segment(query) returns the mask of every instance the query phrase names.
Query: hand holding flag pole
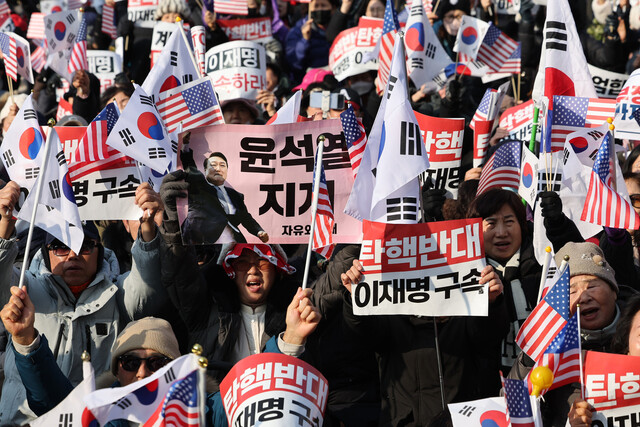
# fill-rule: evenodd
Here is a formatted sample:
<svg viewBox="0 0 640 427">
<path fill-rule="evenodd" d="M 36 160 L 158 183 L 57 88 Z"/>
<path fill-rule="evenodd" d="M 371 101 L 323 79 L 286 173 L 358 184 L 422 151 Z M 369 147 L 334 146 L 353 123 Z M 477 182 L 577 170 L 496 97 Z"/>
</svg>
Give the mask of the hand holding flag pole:
<svg viewBox="0 0 640 427">
<path fill-rule="evenodd" d="M 29 253 L 33 235 L 33 231 L 36 220 L 37 209 L 42 191 L 43 184 L 45 179 L 45 173 L 49 162 L 47 161 L 50 155 L 51 143 L 50 143 L 52 132 L 54 132 L 53 128 L 57 122 L 53 119 L 49 119 L 47 123 L 50 129 L 49 135 L 46 139 L 45 144 L 44 159 L 36 185 L 35 202 L 33 207 L 25 248 L 25 254 Z M 26 271 L 28 268 L 28 256 L 25 255 L 20 275 L 18 288 L 23 289 Z"/>
<path fill-rule="evenodd" d="M 311 208 L 312 218 L 309 241 L 306 256 L 305 267 L 302 284 L 302 289 L 306 289 L 310 266 L 310 259 L 313 248 L 314 232 L 316 225 L 316 216 L 318 205 L 319 188 L 320 184 L 321 169 L 325 137 L 322 134 L 318 139 L 317 160 L 314 168 L 315 172 L 313 187 L 312 203 Z"/>
</svg>

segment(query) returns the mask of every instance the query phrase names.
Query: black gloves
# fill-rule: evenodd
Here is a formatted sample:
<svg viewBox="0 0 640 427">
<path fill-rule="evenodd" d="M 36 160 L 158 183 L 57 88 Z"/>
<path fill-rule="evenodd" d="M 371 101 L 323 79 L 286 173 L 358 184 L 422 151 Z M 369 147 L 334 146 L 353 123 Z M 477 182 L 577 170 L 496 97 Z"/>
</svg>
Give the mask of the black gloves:
<svg viewBox="0 0 640 427">
<path fill-rule="evenodd" d="M 422 194 L 422 199 L 424 211 L 426 216 L 425 220 L 432 221 L 437 221 L 444 220 L 442 212 L 442 208 L 446 199 L 446 190 L 442 189 L 423 189 Z"/>
<path fill-rule="evenodd" d="M 165 207 L 163 224 L 165 231 L 171 233 L 180 231 L 176 203 L 176 199 L 179 197 L 186 197 L 185 191 L 188 190 L 189 186 L 188 182 L 183 181 L 187 174 L 182 170 L 178 170 L 165 176 L 160 187 L 160 195 Z"/>
<path fill-rule="evenodd" d="M 544 218 L 554 222 L 561 220 L 564 215 L 562 211 L 562 202 L 559 196 L 556 192 L 552 191 L 546 191 L 539 193 L 539 202 L 542 209 L 542 215 Z"/>
</svg>

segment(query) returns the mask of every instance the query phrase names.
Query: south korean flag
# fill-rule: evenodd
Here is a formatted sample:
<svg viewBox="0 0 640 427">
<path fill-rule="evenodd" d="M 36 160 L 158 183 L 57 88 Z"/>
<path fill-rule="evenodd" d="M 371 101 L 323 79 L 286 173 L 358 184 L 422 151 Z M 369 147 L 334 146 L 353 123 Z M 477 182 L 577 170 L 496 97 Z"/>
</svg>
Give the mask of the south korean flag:
<svg viewBox="0 0 640 427">
<path fill-rule="evenodd" d="M 169 167 L 173 154 L 177 152 L 177 144 L 169 135 L 151 97 L 138 85 L 134 85 L 136 90 L 119 117 L 106 142 L 106 144 L 156 171 L 165 171 Z"/>
</svg>

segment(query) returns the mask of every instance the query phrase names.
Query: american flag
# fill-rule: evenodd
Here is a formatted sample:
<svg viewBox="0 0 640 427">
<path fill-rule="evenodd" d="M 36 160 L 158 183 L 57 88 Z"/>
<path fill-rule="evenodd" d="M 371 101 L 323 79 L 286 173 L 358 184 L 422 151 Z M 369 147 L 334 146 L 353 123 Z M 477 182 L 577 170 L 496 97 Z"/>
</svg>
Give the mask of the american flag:
<svg viewBox="0 0 640 427">
<path fill-rule="evenodd" d="M 31 59 L 32 67 L 36 72 L 40 73 L 44 67 L 46 63 L 46 51 L 43 47 L 39 46 L 31 53 Z"/>
<path fill-rule="evenodd" d="M 477 59 L 486 64 L 494 71 L 498 71 L 502 66 L 518 47 L 518 43 L 499 30 L 495 25 L 491 24 L 483 40 L 477 55 Z"/>
<path fill-rule="evenodd" d="M 246 0 L 216 0 L 213 5 L 215 13 L 220 14 L 248 15 L 248 8 Z"/>
<path fill-rule="evenodd" d="M 615 113 L 616 103 L 616 99 L 585 98 L 581 97 L 559 96 L 553 96 L 553 112 L 549 111 L 552 115 L 551 121 L 552 125 L 551 134 L 551 152 L 560 151 L 564 148 L 565 139 L 567 135 L 581 128 L 593 128 L 599 126 L 609 118 L 614 117 Z"/>
<path fill-rule="evenodd" d="M 349 106 L 345 111 L 340 114 L 340 117 L 349 154 L 353 174 L 355 179 L 366 147 L 367 139 L 365 129 L 361 122 L 356 118 L 354 110 L 352 106 Z"/>
<path fill-rule="evenodd" d="M 6 1 L 4 0 L 0 0 L 0 16 L 9 15 L 10 15 L 11 11 Z"/>
<path fill-rule="evenodd" d="M 508 73 L 519 74 L 521 71 L 521 43 L 518 42 L 518 45 L 516 49 L 509 57 L 500 68 L 497 72 L 500 73 Z"/>
<path fill-rule="evenodd" d="M 119 111 L 115 102 L 111 102 L 100 112 L 87 128 L 86 132 L 73 155 L 69 167 L 69 175 L 72 180 L 78 179 L 92 172 L 100 170 L 129 166 L 134 164 L 133 160 L 111 147 L 106 145 L 107 138 L 118 119 L 119 115 Z"/>
<path fill-rule="evenodd" d="M 67 9 L 72 10 L 82 8 L 85 3 L 85 1 L 81 0 L 68 0 L 68 2 Z"/>
<path fill-rule="evenodd" d="M 529 315 L 521 327 L 516 338 L 516 342 L 521 349 L 535 361 L 539 360 L 554 338 L 567 323 L 570 317 L 569 299 L 570 279 L 570 274 L 568 264 L 567 266 L 551 289 Z"/>
<path fill-rule="evenodd" d="M 46 38 L 45 33 L 44 14 L 39 12 L 35 12 L 31 14 L 29 22 L 27 33 L 27 38 L 34 40 L 42 40 Z"/>
<path fill-rule="evenodd" d="M 631 115 L 635 120 L 638 124 L 639 126 L 640 124 L 640 108 L 636 108 L 632 113 Z"/>
<path fill-rule="evenodd" d="M 15 81 L 17 81 L 17 65 L 16 44 L 14 39 L 8 35 L 4 33 L 0 33 L 0 48 L 2 52 L 4 60 L 5 69 L 7 74 Z"/>
<path fill-rule="evenodd" d="M 161 93 L 159 102 L 157 102 L 158 110 L 167 127 L 168 132 L 172 132 L 176 130 L 181 122 L 182 124 L 182 129 L 186 130 L 198 127 L 225 123 L 214 91 L 213 85 L 209 77 L 204 77 L 187 84 Z"/>
<path fill-rule="evenodd" d="M 395 35 L 399 28 L 398 20 L 393 1 L 387 0 L 386 3 L 382 33 L 379 40 L 378 72 L 377 87 L 378 95 L 384 92 L 389 76 L 391 63 L 394 47 Z"/>
<path fill-rule="evenodd" d="M 87 55 L 87 45 L 86 41 L 87 29 L 86 21 L 83 12 L 82 17 L 77 36 L 72 50 L 68 68 L 68 72 L 72 74 L 77 71 L 82 70 L 88 70 Z"/>
<path fill-rule="evenodd" d="M 615 228 L 636 229 L 640 228 L 640 218 L 628 200 L 623 197 L 611 187 L 611 177 L 615 170 L 611 172 L 610 142 L 611 134 L 607 133 L 596 155 L 584 206 L 581 216 L 581 220 L 603 226 Z"/>
<path fill-rule="evenodd" d="M 144 425 L 144 427 L 177 426 L 200 426 L 198 396 L 198 384 L 197 371 L 193 371 L 192 373 L 172 384 L 165 398 L 160 412 L 155 412 L 151 418 Z"/>
<path fill-rule="evenodd" d="M 487 190 L 494 187 L 503 188 L 509 188 L 517 191 L 519 187 L 520 175 L 521 141 L 512 141 L 505 143 L 498 148 L 482 169 L 478 187 L 477 194 L 481 194 Z"/>
<path fill-rule="evenodd" d="M 534 367 L 541 366 L 546 366 L 553 372 L 554 376 L 553 384 L 549 388 L 549 390 L 580 381 L 580 367 L 581 347 L 580 336 L 578 326 L 577 314 L 574 314 L 556 336 L 545 351 L 540 361 L 538 361 Z M 530 376 L 527 376 L 528 381 L 530 382 Z"/>
<path fill-rule="evenodd" d="M 319 168 L 320 174 L 317 207 L 313 240 L 313 250 L 328 259 L 330 258 L 335 246 L 333 243 L 332 235 L 334 227 L 334 219 L 333 212 L 329 196 L 323 164 L 320 162 Z M 316 155 L 316 166 L 314 172 L 314 183 L 315 181 L 315 174 L 318 170 L 318 159 Z"/>
<path fill-rule="evenodd" d="M 117 39 L 117 30 L 115 24 L 115 11 L 113 7 L 104 3 L 102 11 L 102 22 L 101 31 L 109 36 L 113 39 Z"/>
<path fill-rule="evenodd" d="M 481 101 L 469 125 L 470 129 L 475 129 L 475 122 L 479 120 L 482 121 L 489 121 L 494 120 L 489 117 L 489 112 L 497 97 L 497 90 L 489 88 L 485 92 Z M 496 113 L 492 111 L 492 116 Z"/>
<path fill-rule="evenodd" d="M 504 379 L 503 381 L 508 413 L 508 417 L 510 421 L 510 425 L 514 427 L 535 427 L 533 412 L 529 395 L 526 381 L 517 379 Z"/>
</svg>

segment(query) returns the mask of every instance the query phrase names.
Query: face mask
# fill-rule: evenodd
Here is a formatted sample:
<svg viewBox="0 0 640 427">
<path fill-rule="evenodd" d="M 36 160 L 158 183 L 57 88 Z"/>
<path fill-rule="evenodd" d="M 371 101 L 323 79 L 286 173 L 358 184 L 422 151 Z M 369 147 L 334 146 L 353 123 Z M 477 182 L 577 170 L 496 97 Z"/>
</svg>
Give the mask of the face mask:
<svg viewBox="0 0 640 427">
<path fill-rule="evenodd" d="M 458 31 L 459 30 L 461 21 L 456 19 L 455 19 L 449 23 L 445 22 L 444 23 L 445 30 L 446 30 L 448 34 L 452 36 L 456 36 Z"/>
<path fill-rule="evenodd" d="M 373 86 L 373 82 L 361 81 L 356 81 L 356 82 L 351 83 L 350 88 L 357 92 L 360 96 L 367 94 L 371 90 Z"/>
<path fill-rule="evenodd" d="M 316 11 L 312 11 L 310 14 L 311 19 L 313 19 L 314 23 L 317 25 L 322 26 L 326 26 L 329 22 L 331 18 L 331 10 L 320 10 Z"/>
<path fill-rule="evenodd" d="M 266 16 L 267 13 L 267 9 L 266 5 L 262 4 L 260 7 L 259 12 L 261 16 Z"/>
</svg>

